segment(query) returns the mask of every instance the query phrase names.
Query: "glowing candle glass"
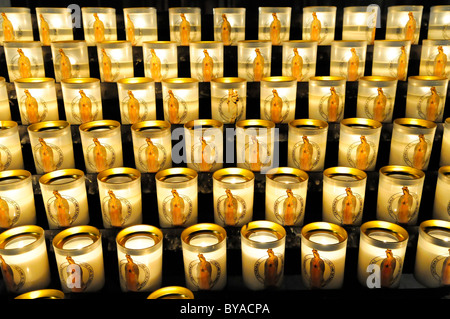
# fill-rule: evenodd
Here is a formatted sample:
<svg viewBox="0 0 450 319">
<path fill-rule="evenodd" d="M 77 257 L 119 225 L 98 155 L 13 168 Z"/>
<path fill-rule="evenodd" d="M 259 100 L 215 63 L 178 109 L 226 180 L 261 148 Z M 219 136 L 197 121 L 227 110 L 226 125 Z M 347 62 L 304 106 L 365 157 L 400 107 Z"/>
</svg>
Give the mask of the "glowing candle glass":
<svg viewBox="0 0 450 319">
<path fill-rule="evenodd" d="M 291 15 L 292 7 L 259 7 L 258 9 L 259 13 L 258 18 L 258 40 L 270 40 L 273 45 L 281 45 L 285 41 L 289 40 L 290 35 Z"/>
<path fill-rule="evenodd" d="M 12 82 L 18 79 L 25 78 L 41 78 L 45 77 L 44 61 L 42 47 L 40 41 L 23 41 L 19 42 L 6 42 L 3 44 L 6 63 L 8 71 L 9 81 Z"/>
<path fill-rule="evenodd" d="M 390 6 L 387 8 L 386 31 L 385 40 L 404 40 L 411 41 L 411 44 L 418 44 L 419 40 L 421 25 L 423 6 L 419 5 L 405 6 Z"/>
<path fill-rule="evenodd" d="M 155 84 L 153 79 L 145 77 L 136 77 L 132 78 L 125 78 L 118 80 L 117 84 L 120 107 L 121 115 L 121 124 L 134 124 L 138 122 L 149 120 L 156 120 L 156 101 Z"/>
<path fill-rule="evenodd" d="M 309 79 L 309 97 L 308 101 L 309 109 L 309 118 L 313 119 L 317 119 L 329 122 L 340 122 L 344 115 L 345 102 L 346 84 L 346 77 L 326 76 L 316 76 Z"/>
<path fill-rule="evenodd" d="M 357 226 L 361 224 L 363 215 L 367 178 L 367 174 L 363 171 L 355 168 L 345 167 L 331 167 L 324 170 L 323 175 L 323 187 L 322 210 L 322 221 L 343 225 Z"/>
<path fill-rule="evenodd" d="M 132 125 L 131 129 L 135 162 L 136 168 L 142 173 L 155 173 L 160 170 L 168 168 L 172 166 L 172 150 L 171 127 L 170 122 L 156 120 L 154 121 L 143 121 Z"/>
<path fill-rule="evenodd" d="M 187 288 L 192 291 L 203 290 L 221 290 L 225 287 L 227 280 L 227 254 L 226 239 L 227 235 L 225 229 L 218 225 L 207 223 L 203 223 L 190 226 L 183 231 L 181 235 L 182 248 L 186 282 Z"/>
<path fill-rule="evenodd" d="M 261 78 L 260 93 L 260 113 L 262 119 L 271 121 L 277 124 L 285 124 L 295 119 L 297 88 L 297 80 L 295 77 L 275 76 Z"/>
<path fill-rule="evenodd" d="M 391 123 L 392 119 L 395 101 L 398 80 L 394 77 L 380 76 L 365 76 L 358 79 L 357 110 L 357 117 L 373 119 L 382 123 Z"/>
<path fill-rule="evenodd" d="M 271 72 L 272 45 L 270 41 L 264 40 L 243 40 L 238 42 L 238 77 L 243 78 L 249 81 L 259 82 L 262 78 L 270 76 Z"/>
<path fill-rule="evenodd" d="M 431 5 L 429 14 L 428 27 L 427 39 L 434 39 L 438 40 L 443 39 L 450 39 L 450 32 L 448 28 L 450 23 L 449 16 L 450 18 L 450 5 L 437 5 L 432 7 Z"/>
<path fill-rule="evenodd" d="M 223 77 L 219 78 L 211 79 L 211 107 L 212 119 L 220 121 L 225 124 L 233 124 L 246 118 L 247 83 L 247 80 L 237 77 Z"/>
<path fill-rule="evenodd" d="M 360 40 L 367 41 L 368 45 L 372 45 L 375 38 L 376 29 L 378 20 L 379 22 L 382 18 L 378 16 L 379 11 L 376 7 L 364 6 L 351 6 L 349 7 L 344 7 L 343 16 L 342 39 L 345 40 Z"/>
<path fill-rule="evenodd" d="M 408 232 L 403 228 L 395 224 L 383 221 L 369 221 L 360 226 L 360 237 L 357 276 L 359 282 L 362 286 L 370 288 L 399 288 L 400 282 L 403 269 L 405 254 L 409 237 Z"/>
<path fill-rule="evenodd" d="M 304 171 L 322 171 L 324 167 L 327 143 L 328 129 L 328 123 L 322 120 L 308 119 L 297 119 L 289 123 L 288 140 L 288 166 L 300 169 Z"/>
<path fill-rule="evenodd" d="M 400 81 L 406 81 L 407 79 L 409 61 L 411 45 L 411 41 L 393 40 L 375 40 L 374 45 L 372 63 L 372 75 L 394 77 Z"/>
<path fill-rule="evenodd" d="M 246 8 L 219 7 L 221 8 L 213 8 L 214 34 L 214 41 L 222 41 L 224 45 L 237 45 L 237 41 L 245 40 L 245 30 Z"/>
<path fill-rule="evenodd" d="M 194 295 L 191 290 L 188 289 L 184 287 L 176 286 L 168 286 L 156 290 L 150 294 L 147 298 L 148 299 L 194 299 Z"/>
<path fill-rule="evenodd" d="M 367 45 L 367 41 L 332 41 L 331 46 L 330 71 L 330 76 L 340 76 L 344 77 L 349 81 L 357 81 L 360 77 L 364 76 L 365 68 Z"/>
<path fill-rule="evenodd" d="M 63 292 L 59 290 L 53 289 L 42 289 L 40 290 L 36 290 L 25 293 L 18 296 L 13 299 L 48 299 L 52 300 L 59 299 L 65 299 L 65 296 Z"/>
<path fill-rule="evenodd" d="M 390 150 L 389 165 L 404 165 L 427 171 L 431 154 L 437 124 L 434 122 L 422 119 L 406 118 L 399 118 L 394 121 L 393 129 L 392 133 Z"/>
<path fill-rule="evenodd" d="M 57 82 L 61 82 L 62 80 L 74 78 L 90 78 L 90 71 L 88 49 L 86 42 L 82 40 L 74 40 L 72 41 L 59 41 L 51 43 L 51 49 L 56 83 Z"/>
<path fill-rule="evenodd" d="M 36 123 L 29 126 L 27 128 L 34 160 L 36 172 L 38 174 L 43 174 L 61 169 L 71 168 L 75 168 L 75 164 L 72 139 L 72 134 L 70 124 L 66 121 L 46 121 L 44 122 Z"/>
<path fill-rule="evenodd" d="M 50 229 L 60 229 L 80 225 L 84 225 L 88 224 L 90 220 L 85 179 L 85 175 L 83 171 L 76 169 L 63 169 L 42 175 L 39 180 L 40 187 Z"/>
<path fill-rule="evenodd" d="M 254 221 L 244 225 L 241 229 L 242 272 L 243 281 L 246 287 L 251 290 L 258 290 L 279 288 L 284 280 L 284 261 L 286 233 L 284 227 L 277 223 L 269 221 Z"/>
<path fill-rule="evenodd" d="M 373 171 L 376 165 L 382 125 L 380 122 L 374 120 L 362 118 L 347 118 L 341 121 L 340 126 L 338 161 L 338 165 L 352 167 L 365 171 Z"/>
<path fill-rule="evenodd" d="M 435 191 L 434 203 L 433 208 L 433 218 L 443 220 L 450 221 L 450 200 L 448 196 L 450 189 L 450 166 L 441 166 L 438 171 L 438 176 Z"/>
<path fill-rule="evenodd" d="M 40 40 L 44 46 L 48 46 L 54 41 L 69 41 L 74 39 L 73 32 L 71 12 L 71 9 L 66 7 L 36 7 L 36 18 L 38 26 L 39 32 L 39 36 Z"/>
<path fill-rule="evenodd" d="M 286 226 L 302 226 L 304 221 L 305 213 L 305 206 L 307 195 L 307 190 L 309 175 L 305 172 L 296 168 L 286 167 L 279 167 L 269 170 L 266 175 L 265 196 L 265 219 Z"/>
<path fill-rule="evenodd" d="M 6 229 L 18 226 L 27 225 L 32 225 L 36 224 L 36 213 L 32 177 L 31 172 L 24 170 L 9 170 L 7 171 L 0 172 L 0 204 L 1 208 L 0 213 L 0 228 Z"/>
<path fill-rule="evenodd" d="M 231 226 L 241 227 L 251 221 L 253 216 L 254 186 L 254 174 L 249 170 L 241 168 L 230 167 L 217 170 L 213 175 L 213 192 L 214 214 L 214 219 L 215 223 L 224 227 Z"/>
<path fill-rule="evenodd" d="M 178 66 L 177 43 L 174 41 L 154 41 L 152 42 L 143 42 L 142 46 L 143 50 L 144 71 L 146 77 L 152 78 L 155 82 L 159 82 L 163 79 L 178 78 Z"/>
<path fill-rule="evenodd" d="M 0 121 L 0 155 L 1 153 L 0 162 L 0 171 L 16 169 L 24 169 L 24 164 L 22 151 L 21 138 L 19 132 L 18 123 L 14 121 Z"/>
<path fill-rule="evenodd" d="M 333 6 L 313 6 L 309 7 L 303 7 L 302 39 L 306 40 L 310 40 L 317 41 L 319 45 L 330 45 L 333 40 L 334 40 L 335 34 L 336 14 L 337 8 Z"/>
<path fill-rule="evenodd" d="M 66 118 L 69 123 L 77 125 L 89 122 L 103 119 L 103 114 L 101 90 L 100 79 L 94 78 L 69 78 L 61 81 L 61 86 Z"/>
<path fill-rule="evenodd" d="M 18 294 L 48 287 L 51 281 L 51 276 L 44 231 L 41 227 L 33 225 L 25 225 L 16 227 L 6 230 L 0 234 L 0 258 L 4 283 L 8 292 Z"/>
<path fill-rule="evenodd" d="M 2 27 L 0 31 L 0 41 L 2 44 L 6 41 L 34 41 L 33 30 L 33 26 L 30 8 L 20 7 L 1 7 L 0 10 L 1 15 L 0 18 L 0 23 Z"/>
<path fill-rule="evenodd" d="M 184 124 L 188 122 L 199 118 L 199 80 L 192 78 L 171 78 L 162 80 L 162 95 L 163 103 L 164 119 L 172 124 Z"/>
<path fill-rule="evenodd" d="M 345 229 L 335 224 L 324 222 L 315 222 L 303 226 L 301 232 L 301 252 L 302 280 L 305 286 L 311 289 L 337 289 L 342 288 L 344 279 L 345 266 L 347 242 L 348 235 Z M 322 264 L 323 270 L 318 266 Z"/>
<path fill-rule="evenodd" d="M 133 54 L 131 42 L 127 41 L 105 41 L 97 44 L 97 50 L 100 73 L 100 78 L 102 82 L 115 82 L 123 78 L 134 77 Z"/>
<path fill-rule="evenodd" d="M 11 113 L 10 104 L 7 85 L 6 83 L 6 79 L 4 77 L 0 77 L 0 120 L 5 121 L 9 121 L 13 118 L 11 118 Z"/>
<path fill-rule="evenodd" d="M 116 167 L 104 170 L 97 175 L 98 189 L 99 196 L 102 213 L 103 226 L 106 228 L 122 228 L 142 223 L 142 206 L 141 183 L 141 173 L 137 170 L 133 168 L 121 167 Z"/>
<path fill-rule="evenodd" d="M 178 43 L 176 44 L 183 46 L 187 46 L 192 41 L 201 41 L 201 8 L 193 7 L 173 7 L 168 9 L 169 17 L 170 40 Z"/>
<path fill-rule="evenodd" d="M 98 292 L 104 287 L 105 279 L 102 242 L 101 232 L 96 227 L 83 225 L 84 226 L 75 226 L 61 231 L 54 237 L 52 242 L 55 253 L 55 257 L 61 285 L 63 292 L 68 293 L 83 293 Z"/>
<path fill-rule="evenodd" d="M 432 76 L 409 76 L 408 81 L 405 116 L 409 118 L 418 118 L 436 122 L 442 122 L 448 85 L 448 79 L 444 77 Z"/>
<path fill-rule="evenodd" d="M 316 75 L 316 71 L 317 49 L 318 43 L 317 41 L 299 40 L 291 40 L 282 42 L 282 76 L 293 76 L 299 81 L 308 81 L 312 77 Z"/>
<path fill-rule="evenodd" d="M 197 223 L 198 215 L 198 175 L 196 171 L 190 168 L 172 167 L 158 172 L 155 176 L 160 226 L 163 228 L 182 227 L 190 226 Z"/>
<path fill-rule="evenodd" d="M 392 165 L 381 167 L 379 174 L 379 180 L 377 200 L 377 211 L 376 215 L 378 220 L 382 220 L 398 224 L 407 224 L 414 225 L 417 223 L 425 176 L 423 171 L 406 166 Z"/>
<path fill-rule="evenodd" d="M 440 163 L 439 161 L 440 166 L 445 166 L 450 165 L 450 117 L 444 121 L 443 126 L 443 131 L 441 148 L 440 155 Z"/>
<path fill-rule="evenodd" d="M 217 41 L 201 41 L 193 42 L 191 41 L 189 45 L 190 59 L 190 71 L 191 77 L 195 78 L 200 81 L 209 82 L 213 79 L 223 76 L 224 60 L 223 42 Z"/>
<path fill-rule="evenodd" d="M 105 41 L 113 41 L 117 40 L 116 10 L 115 8 L 99 7 L 81 7 L 84 34 L 84 38 L 86 41 L 88 46 L 94 46 L 98 43 Z"/>
<path fill-rule="evenodd" d="M 164 236 L 160 229 L 153 226 L 141 224 L 127 227 L 120 231 L 116 238 L 119 275 L 120 281 L 120 285 L 122 292 L 142 292 L 155 291 L 161 287 L 162 278 L 163 242 Z"/>
<path fill-rule="evenodd" d="M 419 75 L 428 76 L 440 76 L 448 78 L 450 77 L 450 59 L 448 58 L 450 54 L 450 37 L 446 40 L 436 40 L 426 39 L 422 40 L 422 48 L 421 52 L 420 61 Z M 450 11 L 449 16 L 450 18 Z"/>
<path fill-rule="evenodd" d="M 125 25 L 126 36 L 126 40 L 131 42 L 133 46 L 141 46 L 144 41 L 158 41 L 157 18 L 157 12 L 156 8 L 150 7 L 138 7 L 136 8 L 123 8 L 123 12 Z"/>
<path fill-rule="evenodd" d="M 87 173 L 97 173 L 110 168 L 123 166 L 122 138 L 121 133 L 121 126 L 119 122 L 112 120 L 101 120 L 97 121 L 93 121 L 80 125 L 79 128 L 85 163 Z"/>
</svg>

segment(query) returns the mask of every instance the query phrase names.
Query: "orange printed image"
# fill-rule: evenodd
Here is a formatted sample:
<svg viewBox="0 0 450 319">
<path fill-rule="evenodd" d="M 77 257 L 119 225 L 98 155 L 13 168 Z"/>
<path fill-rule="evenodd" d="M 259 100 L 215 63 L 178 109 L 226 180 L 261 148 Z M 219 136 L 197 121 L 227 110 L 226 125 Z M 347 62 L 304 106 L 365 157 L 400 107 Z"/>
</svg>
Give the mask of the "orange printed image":
<svg viewBox="0 0 450 319">
<path fill-rule="evenodd" d="M 102 55 L 102 61 L 101 59 L 102 70 L 104 81 L 109 82 L 113 81 L 112 68 L 112 62 L 110 58 L 107 54 L 105 50 L 103 48 L 101 49 Z"/>
<path fill-rule="evenodd" d="M 105 41 L 105 28 L 104 24 L 99 18 L 97 13 L 94 13 L 93 15 L 95 20 L 93 25 L 94 37 L 96 43 L 97 41 L 97 43 Z"/>
<path fill-rule="evenodd" d="M 259 48 L 255 49 L 256 56 L 253 61 L 253 71 L 254 81 L 261 81 L 264 75 L 264 58 L 261 54 Z"/>
<path fill-rule="evenodd" d="M 127 254 L 126 256 L 127 262 L 125 265 L 125 271 L 124 269 L 125 275 L 126 287 L 128 291 L 133 291 L 135 292 L 139 290 L 140 285 L 139 280 L 139 276 L 140 272 L 139 267 L 133 260 L 131 256 Z"/>
<path fill-rule="evenodd" d="M 108 168 L 106 148 L 102 145 L 100 143 L 98 139 L 93 137 L 93 141 L 95 145 L 93 149 L 93 154 L 95 166 L 97 171 L 100 172 Z"/>
<path fill-rule="evenodd" d="M 413 201 L 414 201 L 413 197 L 410 193 L 408 187 L 404 186 L 402 189 L 403 194 L 398 200 L 398 209 L 397 207 L 398 215 L 398 222 L 401 224 L 407 224 L 409 221 L 413 212 L 412 211 Z"/>
<path fill-rule="evenodd" d="M 147 161 L 147 168 L 148 172 L 156 172 L 158 171 L 160 166 L 159 159 L 159 152 L 158 148 L 154 145 L 150 138 L 146 138 L 147 147 L 145 152 Z"/>
<path fill-rule="evenodd" d="M 360 61 L 355 49 L 356 48 L 351 48 L 351 56 L 348 61 L 348 76 L 347 74 L 348 81 L 354 81 L 358 80 L 359 74 L 359 65 Z"/>
<path fill-rule="evenodd" d="M 133 92 L 129 90 L 127 93 L 129 97 L 128 104 L 127 102 L 129 120 L 131 124 L 132 124 L 136 123 L 140 121 L 140 103 L 134 96 Z"/>
<path fill-rule="evenodd" d="M 205 49 L 204 51 L 203 49 L 204 57 L 202 61 L 202 67 L 203 81 L 208 82 L 210 82 L 213 77 L 213 74 L 214 62 L 212 58 L 209 54 L 207 50 Z"/>
<path fill-rule="evenodd" d="M 270 25 L 270 39 L 273 45 L 279 45 L 281 42 L 280 34 L 281 30 L 281 23 L 279 19 L 278 18 L 276 13 L 272 13 L 273 20 Z"/>
<path fill-rule="evenodd" d="M 381 287 L 384 288 L 388 288 L 392 285 L 394 278 L 394 274 L 396 267 L 397 261 L 395 257 L 393 255 L 392 250 L 388 249 L 386 251 L 386 258 L 382 261 L 381 266 Z"/>
<path fill-rule="evenodd" d="M 159 57 L 156 54 L 154 49 L 150 49 L 151 54 L 150 65 L 150 70 L 152 78 L 156 81 L 161 81 L 162 77 L 161 70 L 161 61 Z"/>
<path fill-rule="evenodd" d="M 331 87 L 330 90 L 331 95 L 329 96 L 328 101 L 328 121 L 331 122 L 337 122 L 339 118 L 339 96 L 338 96 L 334 87 Z"/>
<path fill-rule="evenodd" d="M 382 88 L 378 88 L 377 91 L 378 94 L 374 101 L 373 112 L 373 119 L 378 121 L 380 122 L 384 121 L 384 120 L 386 116 L 386 109 L 387 97 L 385 96 Z"/>
<path fill-rule="evenodd" d="M 15 39 L 14 28 L 11 22 L 8 18 L 6 14 L 3 11 L 1 14 L 3 18 L 2 26 L 3 34 L 4 41 L 14 41 Z"/>
<path fill-rule="evenodd" d="M 23 50 L 19 48 L 17 51 L 19 54 L 18 62 L 18 66 L 20 77 L 21 78 L 28 78 L 32 77 L 31 67 L 31 63 L 29 58 L 24 54 Z"/>
<path fill-rule="evenodd" d="M 136 44 L 135 32 L 135 28 L 134 24 L 129 15 L 128 13 L 127 15 L 127 19 L 126 36 L 127 40 L 131 42 L 132 46 L 135 46 Z"/>
<path fill-rule="evenodd" d="M 93 120 L 92 115 L 92 103 L 91 99 L 87 96 L 83 90 L 79 90 L 79 93 L 81 97 L 78 104 L 79 106 L 79 111 L 82 124 Z"/>
<path fill-rule="evenodd" d="M 39 138 L 39 143 L 40 141 L 41 146 L 39 149 L 39 153 L 42 165 L 42 167 L 43 171 L 47 173 L 48 172 L 54 171 L 56 168 L 54 161 L 53 149 L 49 146 L 47 144 L 42 138 Z"/>
<path fill-rule="evenodd" d="M 342 202 L 342 216 L 343 224 L 345 225 L 349 225 L 353 224 L 353 222 L 357 201 L 357 200 L 352 191 L 348 186 L 345 190 L 346 191 L 346 195 Z"/>
<path fill-rule="evenodd" d="M 283 106 L 283 102 L 281 98 L 278 94 L 277 90 L 274 89 L 272 90 L 273 96 L 271 100 L 270 109 L 271 122 L 272 121 L 277 124 L 281 122 L 282 122 L 283 118 L 282 113 Z"/>
<path fill-rule="evenodd" d="M 110 220 L 111 226 L 116 227 L 122 227 L 123 220 L 122 215 L 122 204 L 120 200 L 116 196 L 112 190 L 109 190 L 108 193 L 109 197 L 108 204 L 108 209 Z"/>
<path fill-rule="evenodd" d="M 407 57 L 404 46 L 402 46 L 401 49 L 401 53 L 398 59 L 397 70 L 397 79 L 403 81 L 407 80 L 406 79 L 407 69 Z"/>
<path fill-rule="evenodd" d="M 224 214 L 225 224 L 231 226 L 232 226 L 236 225 L 237 217 L 237 212 L 238 202 L 229 189 L 225 190 L 227 197 L 225 201 L 224 202 L 224 208 L 225 212 Z"/>
<path fill-rule="evenodd" d="M 321 258 L 317 250 L 313 249 L 312 252 L 314 257 L 310 259 L 310 284 L 311 288 L 315 289 L 319 289 L 322 288 L 324 282 L 325 264 L 325 263 Z"/>
<path fill-rule="evenodd" d="M 293 190 L 290 189 L 286 190 L 286 192 L 288 197 L 284 200 L 283 206 L 284 214 L 284 225 L 289 226 L 293 226 L 297 218 L 297 204 L 298 206 L 297 200 L 294 196 L 292 191 Z"/>
<path fill-rule="evenodd" d="M 361 170 L 366 170 L 368 167 L 370 163 L 369 162 L 369 158 L 371 150 L 371 148 L 368 142 L 367 141 L 365 136 L 361 136 L 360 139 L 361 143 L 358 146 L 356 152 L 356 168 L 360 169 Z"/>
<path fill-rule="evenodd" d="M 183 13 L 181 13 L 180 16 L 182 20 L 180 24 L 180 39 L 181 45 L 185 46 L 189 45 L 190 39 L 190 32 L 191 26 L 189 21 L 188 21 Z"/>
<path fill-rule="evenodd" d="M 69 204 L 67 200 L 68 199 L 63 198 L 59 192 L 57 191 L 53 191 L 53 193 L 56 199 L 55 200 L 53 204 L 56 212 L 57 222 L 58 220 L 58 225 L 62 227 L 66 227 L 70 226 L 71 222 L 71 220 L 69 208 Z"/>
<path fill-rule="evenodd" d="M 321 26 L 321 22 L 317 17 L 316 11 L 312 13 L 313 19 L 312 23 L 311 21 L 310 40 L 314 41 L 318 41 L 320 40 Z"/>
<path fill-rule="evenodd" d="M 405 40 L 414 41 L 416 28 L 416 21 L 412 12 L 410 12 L 408 13 L 409 19 L 405 26 Z"/>
<path fill-rule="evenodd" d="M 170 123 L 174 124 L 178 124 L 180 123 L 179 110 L 179 102 L 177 98 L 174 95 L 172 90 L 168 90 L 169 97 L 168 102 L 168 111 L 169 119 Z"/>
<path fill-rule="evenodd" d="M 48 22 L 45 19 L 41 13 L 39 17 L 40 18 L 41 34 L 42 43 L 47 46 L 50 45 L 51 40 L 50 37 L 50 30 Z"/>
<path fill-rule="evenodd" d="M 293 49 L 294 55 L 294 56 L 292 59 L 292 65 L 291 69 L 293 78 L 294 77 L 298 80 L 296 81 L 301 81 L 303 76 L 302 74 L 303 64 L 303 60 L 302 56 L 299 55 L 297 47 Z"/>
<path fill-rule="evenodd" d="M 416 145 L 414 149 L 413 160 L 413 167 L 419 169 L 423 169 L 426 163 L 427 159 L 427 153 L 428 145 L 423 134 L 419 134 L 419 141 Z"/>
<path fill-rule="evenodd" d="M 60 62 L 60 73 L 61 79 L 67 79 L 72 77 L 72 66 L 70 60 L 65 53 L 63 49 L 59 49 L 60 57 L 61 55 Z"/>
<path fill-rule="evenodd" d="M 278 258 L 270 247 L 267 251 L 268 257 L 265 261 L 264 268 L 264 285 L 267 287 L 272 287 L 276 286 L 279 278 L 278 273 L 279 260 Z"/>
<path fill-rule="evenodd" d="M 231 25 L 228 20 L 225 14 L 222 14 L 222 18 L 223 20 L 221 28 L 222 41 L 224 45 L 231 45 Z"/>
<path fill-rule="evenodd" d="M 442 46 L 438 46 L 437 51 L 438 49 L 438 53 L 436 56 L 434 60 L 434 75 L 437 76 L 445 77 L 446 75 L 447 56 L 444 52 Z"/>
<path fill-rule="evenodd" d="M 12 223 L 12 221 L 9 212 L 9 206 L 7 202 L 2 198 L 0 196 L 0 228 L 7 229 L 11 227 Z"/>
<path fill-rule="evenodd" d="M 24 90 L 25 96 L 26 94 L 25 105 L 26 115 L 30 124 L 36 123 L 40 121 L 39 109 L 39 105 L 36 99 L 31 94 L 28 90 Z"/>
<path fill-rule="evenodd" d="M 435 87 L 430 87 L 431 95 L 427 100 L 426 113 L 426 120 L 432 121 L 436 121 L 439 114 L 439 111 L 440 97 L 437 92 Z"/>
<path fill-rule="evenodd" d="M 173 197 L 170 202 L 170 204 L 172 215 L 172 225 L 175 226 L 179 226 L 183 225 L 184 221 L 184 212 L 185 206 L 184 199 L 178 194 L 177 190 L 171 190 Z"/>
<path fill-rule="evenodd" d="M 211 263 L 207 261 L 203 254 L 199 254 L 198 256 L 199 260 L 197 272 L 198 274 L 198 281 L 199 289 L 204 290 L 208 290 L 211 288 L 212 284 L 212 277 L 211 279 L 212 272 L 212 268 Z"/>
</svg>

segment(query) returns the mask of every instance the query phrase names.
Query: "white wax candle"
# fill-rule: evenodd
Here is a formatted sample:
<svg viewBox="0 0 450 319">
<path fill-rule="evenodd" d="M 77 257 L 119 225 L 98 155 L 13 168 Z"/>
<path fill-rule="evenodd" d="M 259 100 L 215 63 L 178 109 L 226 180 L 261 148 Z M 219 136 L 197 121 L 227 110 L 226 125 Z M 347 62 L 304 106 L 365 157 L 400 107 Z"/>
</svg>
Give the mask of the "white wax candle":
<svg viewBox="0 0 450 319">
<path fill-rule="evenodd" d="M 439 170 L 438 177 L 435 190 L 435 195 L 433 207 L 433 218 L 437 219 L 450 221 L 450 200 L 449 196 L 450 186 L 450 166 L 442 166 Z"/>
<path fill-rule="evenodd" d="M 162 89 L 164 116 L 164 120 L 169 122 L 172 124 L 184 124 L 192 120 L 195 120 L 199 118 L 199 93 L 198 80 L 190 78 L 187 79 L 180 78 L 176 79 L 167 79 L 162 81 Z"/>
<path fill-rule="evenodd" d="M 297 80 L 293 77 L 269 77 L 261 80 L 260 101 L 260 109 L 261 119 L 268 120 L 275 122 L 276 124 L 283 123 L 288 123 L 295 119 L 297 87 Z"/>
<path fill-rule="evenodd" d="M 6 170 L 23 169 L 24 167 L 22 148 L 17 122 L 9 121 L 0 121 L 0 155 L 1 153 L 0 162 L 0 171 Z"/>
<path fill-rule="evenodd" d="M 445 166 L 450 165 L 450 118 L 447 118 L 444 123 L 443 127 L 442 144 L 440 154 L 440 166 Z"/>
</svg>

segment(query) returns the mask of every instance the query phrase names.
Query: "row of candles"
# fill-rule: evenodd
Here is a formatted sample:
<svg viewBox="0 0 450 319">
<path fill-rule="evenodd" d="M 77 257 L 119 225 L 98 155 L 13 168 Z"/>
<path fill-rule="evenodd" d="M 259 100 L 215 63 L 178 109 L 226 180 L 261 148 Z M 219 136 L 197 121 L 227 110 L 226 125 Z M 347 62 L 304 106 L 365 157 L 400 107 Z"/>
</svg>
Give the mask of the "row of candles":
<svg viewBox="0 0 450 319">
<path fill-rule="evenodd" d="M 36 15 L 40 41 L 45 45 L 49 45 L 52 41 L 73 40 L 73 16 L 75 21 L 75 27 L 81 27 L 81 17 L 83 21 L 84 36 L 90 46 L 103 41 L 117 40 L 116 8 L 103 7 L 85 7 L 69 6 L 68 8 L 36 7 Z M 344 7 L 342 25 L 342 40 L 355 39 L 373 42 L 377 28 L 381 28 L 381 9 L 378 5 Z M 387 7 L 386 28 L 386 40 L 409 40 L 416 45 L 419 40 L 423 9 L 423 5 L 400 5 Z M 302 31 L 302 39 L 316 41 L 322 45 L 329 45 L 335 36 L 337 6 L 309 6 L 303 8 Z M 175 7 L 168 9 L 168 21 L 170 32 L 170 40 L 175 41 L 180 45 L 186 45 L 190 42 L 201 40 L 202 11 L 200 7 Z M 290 39 L 292 7 L 258 7 L 258 40 L 270 40 L 275 46 Z M 127 40 L 134 45 L 141 45 L 145 41 L 154 41 L 158 39 L 157 9 L 150 7 L 124 8 L 123 15 Z M 245 38 L 246 8 L 213 8 L 214 40 L 222 42 L 226 45 L 234 45 Z M 0 42 L 13 40 L 28 41 L 33 40 L 33 28 L 30 9 L 17 7 L 0 8 L 2 14 L 0 36 Z M 447 30 L 450 5 L 430 6 L 428 29 L 428 39 L 448 39 L 450 35 Z"/>
</svg>

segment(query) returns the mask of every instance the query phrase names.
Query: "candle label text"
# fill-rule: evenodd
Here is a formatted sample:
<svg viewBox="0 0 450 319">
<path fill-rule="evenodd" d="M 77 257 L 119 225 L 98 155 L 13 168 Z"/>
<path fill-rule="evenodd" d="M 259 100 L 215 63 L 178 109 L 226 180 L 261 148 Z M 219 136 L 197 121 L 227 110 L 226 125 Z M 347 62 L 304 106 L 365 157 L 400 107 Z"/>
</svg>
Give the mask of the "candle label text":
<svg viewBox="0 0 450 319">
<path fill-rule="evenodd" d="M 254 274 L 257 280 L 266 287 L 276 287 L 280 282 L 283 276 L 284 270 L 284 254 L 274 252 L 273 250 L 269 248 L 266 253 L 267 254 L 257 259 L 254 265 Z"/>
<path fill-rule="evenodd" d="M 10 167 L 12 160 L 12 156 L 10 150 L 5 146 L 0 144 L 0 171 L 8 170 L 9 166 Z"/>
<path fill-rule="evenodd" d="M 61 282 L 66 284 L 67 288 L 74 292 L 82 292 L 86 290 L 92 282 L 94 278 L 94 271 L 93 267 L 89 264 L 84 262 L 77 262 L 70 256 L 66 256 L 66 261 L 61 263 L 59 266 L 59 271 Z"/>
<path fill-rule="evenodd" d="M 198 254 L 198 259 L 193 260 L 189 263 L 188 270 L 189 279 L 194 286 L 201 290 L 210 290 L 216 285 L 219 280 L 221 276 L 221 266 L 219 262 L 215 260 L 211 259 L 207 259 L 203 254 Z"/>
<path fill-rule="evenodd" d="M 119 261 L 119 271 L 121 283 L 126 287 L 127 291 L 132 291 L 136 292 L 139 291 L 149 283 L 150 277 L 150 270 L 147 265 L 144 264 L 135 260 L 129 255 L 125 255 L 125 258 Z"/>
<path fill-rule="evenodd" d="M 320 255 L 319 251 L 313 249 L 311 253 L 304 255 L 302 265 L 302 272 L 304 277 L 309 284 L 310 288 L 319 289 L 326 287 L 335 277 L 335 266 L 333 262 L 325 257 Z"/>
</svg>

